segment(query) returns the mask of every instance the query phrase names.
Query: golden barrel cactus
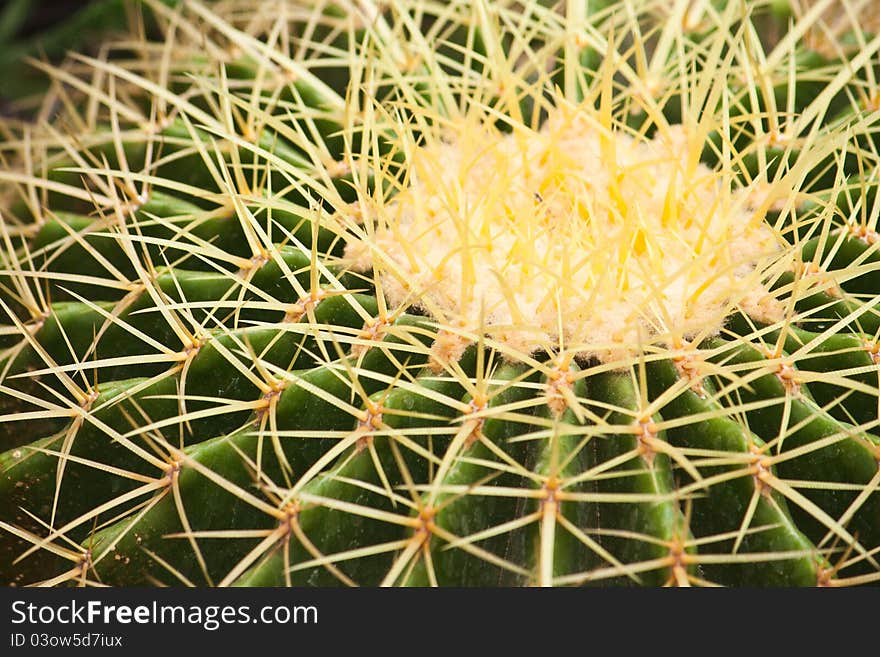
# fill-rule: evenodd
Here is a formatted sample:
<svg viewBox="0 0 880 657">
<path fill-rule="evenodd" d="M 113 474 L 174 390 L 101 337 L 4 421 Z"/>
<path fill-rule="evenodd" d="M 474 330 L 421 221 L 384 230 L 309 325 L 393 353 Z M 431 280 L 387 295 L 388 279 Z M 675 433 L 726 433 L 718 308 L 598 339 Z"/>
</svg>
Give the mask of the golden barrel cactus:
<svg viewBox="0 0 880 657">
<path fill-rule="evenodd" d="M 51 83 L 30 115 L 0 123 L 0 571 L 6 584 L 371 585 L 858 585 L 880 580 L 880 444 L 877 186 L 880 41 L 857 0 L 809 3 L 660 0 L 601 2 L 371 0 L 148 2 L 129 34 L 44 69 Z"/>
</svg>

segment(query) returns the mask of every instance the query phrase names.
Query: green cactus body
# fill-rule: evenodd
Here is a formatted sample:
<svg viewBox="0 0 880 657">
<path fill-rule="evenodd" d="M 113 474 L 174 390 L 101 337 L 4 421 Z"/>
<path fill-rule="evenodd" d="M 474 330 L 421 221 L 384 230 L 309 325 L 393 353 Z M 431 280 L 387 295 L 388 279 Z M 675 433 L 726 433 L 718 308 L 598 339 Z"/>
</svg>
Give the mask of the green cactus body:
<svg viewBox="0 0 880 657">
<path fill-rule="evenodd" d="M 48 72 L 54 82 L 34 120 L 0 123 L 0 310 L 0 579 L 4 584 L 373 585 L 427 586 L 562 585 L 856 586 L 880 580 L 880 342 L 876 111 L 879 38 L 858 26 L 835 23 L 830 52 L 810 45 L 823 13 L 793 14 L 779 1 L 745 16 L 737 3 L 641 2 L 628 3 L 352 2 L 143 3 L 164 36 L 156 42 L 133 38 Z"/>
</svg>

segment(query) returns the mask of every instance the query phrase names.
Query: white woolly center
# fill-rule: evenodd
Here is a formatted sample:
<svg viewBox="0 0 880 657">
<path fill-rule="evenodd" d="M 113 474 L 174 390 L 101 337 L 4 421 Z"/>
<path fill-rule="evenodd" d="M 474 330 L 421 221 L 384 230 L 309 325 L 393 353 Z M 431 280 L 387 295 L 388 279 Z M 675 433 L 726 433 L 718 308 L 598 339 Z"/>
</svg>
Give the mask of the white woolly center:
<svg viewBox="0 0 880 657">
<path fill-rule="evenodd" d="M 597 355 L 658 336 L 687 337 L 701 331 L 718 329 L 733 302 L 766 320 L 778 316 L 779 308 L 760 283 L 756 265 L 779 252 L 779 239 L 753 206 L 749 190 L 733 189 L 728 179 L 699 162 L 699 148 L 689 143 L 680 125 L 659 133 L 655 140 L 639 139 L 602 127 L 592 110 L 567 107 L 554 110 L 539 131 L 522 128 L 506 134 L 473 119 L 463 119 L 440 137 L 417 149 L 411 157 L 408 185 L 371 218 L 375 225 L 371 241 L 349 246 L 349 256 L 376 270 L 383 290 L 392 305 L 414 301 L 444 323 L 477 333 L 482 332 L 525 352 L 560 344 L 574 351 Z"/>
</svg>

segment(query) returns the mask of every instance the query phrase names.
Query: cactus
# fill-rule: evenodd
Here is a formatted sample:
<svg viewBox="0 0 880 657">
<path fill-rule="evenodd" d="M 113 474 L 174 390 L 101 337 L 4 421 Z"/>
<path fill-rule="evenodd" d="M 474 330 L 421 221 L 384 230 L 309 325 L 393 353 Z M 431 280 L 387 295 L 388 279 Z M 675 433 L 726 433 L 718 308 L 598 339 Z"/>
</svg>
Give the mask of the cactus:
<svg viewBox="0 0 880 657">
<path fill-rule="evenodd" d="M 848 586 L 880 580 L 880 290 L 876 199 L 879 37 L 859 2 L 563 2 L 364 0 L 201 3 L 143 2 L 162 38 L 138 32 L 48 71 L 52 83 L 34 120 L 2 123 L 0 183 L 0 576 L 8 585 L 655 585 Z"/>
</svg>

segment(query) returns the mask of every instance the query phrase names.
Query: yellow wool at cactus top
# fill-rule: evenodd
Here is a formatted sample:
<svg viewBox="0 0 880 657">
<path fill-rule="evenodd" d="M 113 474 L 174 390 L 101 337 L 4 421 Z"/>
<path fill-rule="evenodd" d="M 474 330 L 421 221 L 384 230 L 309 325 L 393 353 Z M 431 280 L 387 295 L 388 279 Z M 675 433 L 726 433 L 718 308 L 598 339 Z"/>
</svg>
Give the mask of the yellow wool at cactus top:
<svg viewBox="0 0 880 657">
<path fill-rule="evenodd" d="M 730 307 L 738 305 L 752 315 L 774 320 L 781 311 L 755 274 L 756 266 L 780 257 L 781 239 L 765 221 L 754 190 L 739 187 L 695 158 L 683 126 L 666 126 L 650 140 L 604 126 L 593 109 L 563 104 L 553 109 L 538 131 L 521 125 L 506 133 L 472 115 L 460 119 L 415 152 L 406 188 L 372 217 L 376 227 L 373 249 L 357 243 L 349 247 L 349 255 L 382 271 L 381 282 L 392 305 L 415 296 L 439 319 L 466 331 L 487 331 L 493 338 L 525 352 L 559 344 L 593 356 L 655 335 L 685 337 L 707 329 L 717 331 Z"/>
</svg>

